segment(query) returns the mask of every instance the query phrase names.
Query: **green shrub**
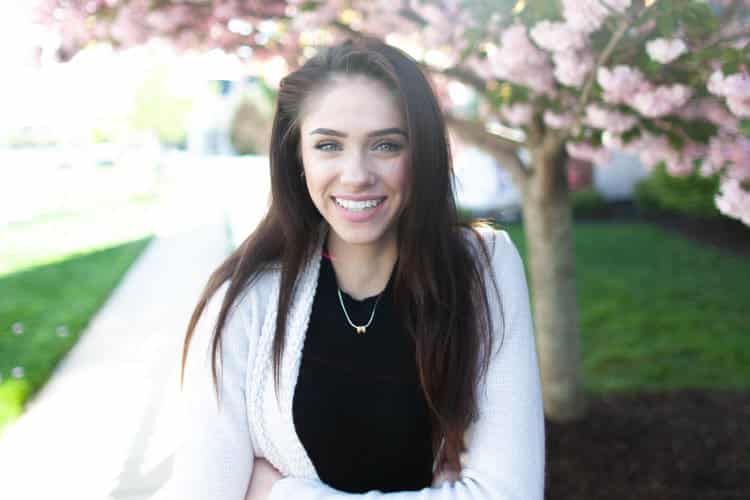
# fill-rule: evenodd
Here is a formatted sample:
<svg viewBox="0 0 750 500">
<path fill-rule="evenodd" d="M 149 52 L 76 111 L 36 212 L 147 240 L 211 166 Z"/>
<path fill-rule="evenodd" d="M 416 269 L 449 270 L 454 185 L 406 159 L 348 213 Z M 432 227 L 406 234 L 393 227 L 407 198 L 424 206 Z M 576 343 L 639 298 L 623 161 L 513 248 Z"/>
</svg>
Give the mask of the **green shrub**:
<svg viewBox="0 0 750 500">
<path fill-rule="evenodd" d="M 668 174 L 664 165 L 660 164 L 654 169 L 650 175 L 638 183 L 634 192 L 634 199 L 638 207 L 645 212 L 672 212 L 694 217 L 709 218 L 723 217 L 715 205 L 714 198 L 719 188 L 718 176 L 705 178 L 695 171 L 689 176 L 679 177 Z"/>
<path fill-rule="evenodd" d="M 574 217 L 582 217 L 605 216 L 609 215 L 611 211 L 608 203 L 596 189 L 590 187 L 574 191 L 570 193 L 570 199 Z"/>
</svg>

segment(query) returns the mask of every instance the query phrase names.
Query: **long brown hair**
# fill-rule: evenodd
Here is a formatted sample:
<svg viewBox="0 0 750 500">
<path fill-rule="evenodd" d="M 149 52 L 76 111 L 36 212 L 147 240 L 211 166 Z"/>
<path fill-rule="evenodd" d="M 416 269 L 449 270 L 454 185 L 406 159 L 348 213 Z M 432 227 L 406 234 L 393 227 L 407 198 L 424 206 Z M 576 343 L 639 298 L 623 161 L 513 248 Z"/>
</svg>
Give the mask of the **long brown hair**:
<svg viewBox="0 0 750 500">
<path fill-rule="evenodd" d="M 220 338 L 230 308 L 239 294 L 271 263 L 281 263 L 281 273 L 273 351 L 274 380 L 278 388 L 280 362 L 284 348 L 287 314 L 295 289 L 296 278 L 316 248 L 323 219 L 312 202 L 301 175 L 302 163 L 298 154 L 301 111 L 307 97 L 341 75 L 363 75 L 384 83 L 395 95 L 404 113 L 410 147 L 408 192 L 406 206 L 397 223 L 398 262 L 394 278 L 394 299 L 402 313 L 406 329 L 415 343 L 420 382 L 432 416 L 433 446 L 440 462 L 460 471 L 459 456 L 465 448 L 463 437 L 465 429 L 478 417 L 478 392 L 492 353 L 492 328 L 486 280 L 490 279 L 497 293 L 492 273 L 485 274 L 490 262 L 489 252 L 475 228 L 459 223 L 452 187 L 452 168 L 444 119 L 430 84 L 413 59 L 399 50 L 376 40 L 358 39 L 324 49 L 281 81 L 271 136 L 270 167 L 272 193 L 269 210 L 254 232 L 212 273 L 189 322 L 182 354 L 183 372 L 193 331 L 209 299 L 229 279 L 229 285 L 220 309 L 212 340 L 212 360 L 213 382 L 217 385 L 217 356 L 220 362 Z M 481 251 L 475 252 L 466 237 L 465 227 L 475 237 Z"/>
</svg>

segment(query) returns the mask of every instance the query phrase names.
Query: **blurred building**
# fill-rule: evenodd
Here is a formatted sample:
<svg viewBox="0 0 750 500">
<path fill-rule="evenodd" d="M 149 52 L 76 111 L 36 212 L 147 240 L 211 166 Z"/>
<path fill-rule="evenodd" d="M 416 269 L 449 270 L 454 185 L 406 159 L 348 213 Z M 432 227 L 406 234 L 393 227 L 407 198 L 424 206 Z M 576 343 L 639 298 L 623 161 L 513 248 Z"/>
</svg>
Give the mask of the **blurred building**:
<svg viewBox="0 0 750 500">
<path fill-rule="evenodd" d="M 454 190 L 459 208 L 469 211 L 480 217 L 490 217 L 502 221 L 520 221 L 522 201 L 520 192 L 514 184 L 509 173 L 496 162 L 492 156 L 474 147 L 466 147 L 456 152 L 454 160 L 455 182 Z M 583 162 L 573 162 L 568 165 L 568 181 L 572 191 L 592 186 L 607 201 L 622 201 L 632 199 L 635 185 L 649 174 L 636 157 L 623 153 L 613 153 L 607 163 L 593 166 Z M 524 150 L 520 156 L 523 161 L 528 161 L 528 156 Z"/>
</svg>

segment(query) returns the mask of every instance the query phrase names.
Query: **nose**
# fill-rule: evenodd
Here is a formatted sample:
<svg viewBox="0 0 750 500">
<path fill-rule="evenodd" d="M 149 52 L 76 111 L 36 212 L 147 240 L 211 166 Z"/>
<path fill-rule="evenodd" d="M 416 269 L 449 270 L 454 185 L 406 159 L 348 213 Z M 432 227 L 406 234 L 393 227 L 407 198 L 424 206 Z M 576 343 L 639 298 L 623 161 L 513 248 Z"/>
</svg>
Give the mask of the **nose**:
<svg viewBox="0 0 750 500">
<path fill-rule="evenodd" d="M 343 160 L 339 179 L 341 184 L 354 187 L 371 184 L 373 177 L 367 157 L 361 153 L 357 152 L 352 154 L 349 158 Z"/>
</svg>

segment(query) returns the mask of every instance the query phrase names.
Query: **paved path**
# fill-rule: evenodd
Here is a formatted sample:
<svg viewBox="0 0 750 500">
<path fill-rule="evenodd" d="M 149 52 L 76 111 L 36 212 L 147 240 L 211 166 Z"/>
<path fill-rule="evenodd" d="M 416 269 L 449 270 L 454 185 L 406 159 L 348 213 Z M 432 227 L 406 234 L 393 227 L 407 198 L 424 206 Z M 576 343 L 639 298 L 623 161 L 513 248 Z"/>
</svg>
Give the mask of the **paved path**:
<svg viewBox="0 0 750 500">
<path fill-rule="evenodd" d="M 182 338 L 192 308 L 209 274 L 229 251 L 230 246 L 225 214 L 226 204 L 216 203 L 219 197 L 208 197 L 199 203 L 196 195 L 211 191 L 221 174 L 194 173 L 183 179 L 187 186 L 173 194 L 173 202 L 163 214 L 159 234 L 130 270 L 93 320 L 77 345 L 60 365 L 54 376 L 30 405 L 23 417 L 0 437 L 0 498 L 12 500 L 141 500 L 155 498 L 169 475 L 175 436 L 173 418 L 177 392 L 177 377 Z M 266 200 L 266 193 L 248 190 L 249 204 L 255 207 L 251 212 L 256 218 Z M 261 181 L 257 188 L 265 190 L 266 182 Z"/>
</svg>

